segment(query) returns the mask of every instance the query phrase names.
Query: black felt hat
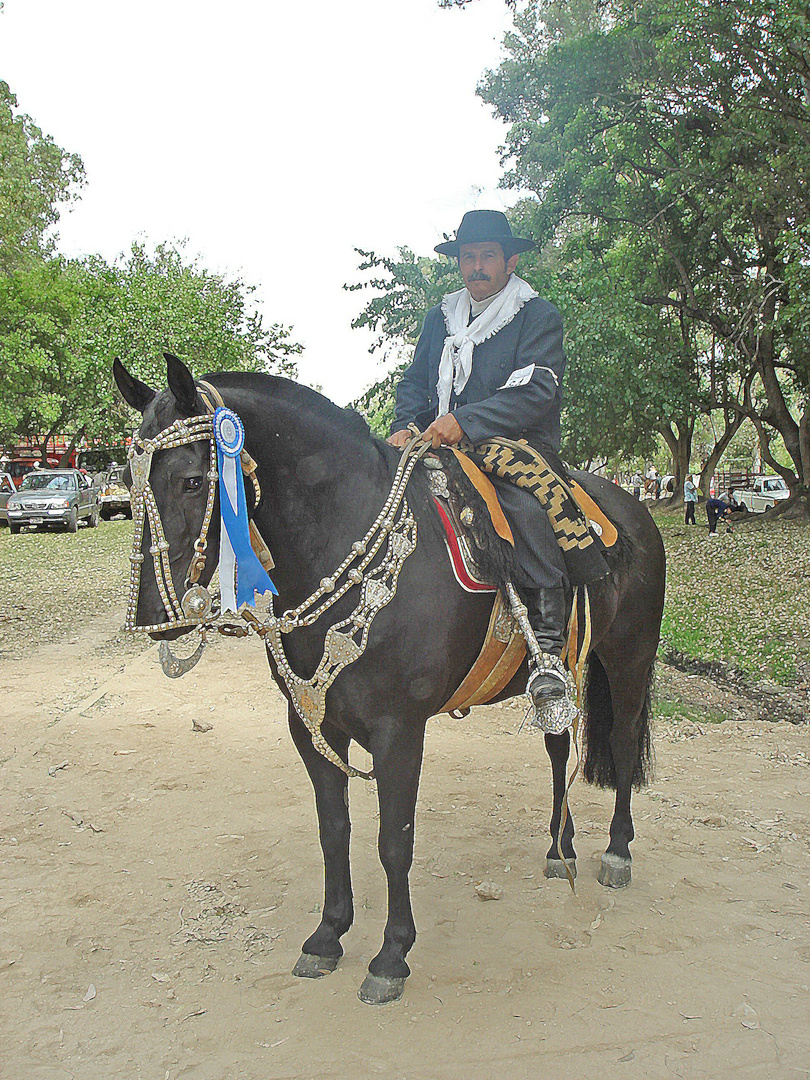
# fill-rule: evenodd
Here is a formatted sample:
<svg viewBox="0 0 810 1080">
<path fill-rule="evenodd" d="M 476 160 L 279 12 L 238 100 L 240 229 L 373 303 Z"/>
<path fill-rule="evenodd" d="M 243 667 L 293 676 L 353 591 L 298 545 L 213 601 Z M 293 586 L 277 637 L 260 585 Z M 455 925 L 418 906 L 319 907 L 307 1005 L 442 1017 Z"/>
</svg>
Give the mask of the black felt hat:
<svg viewBox="0 0 810 1080">
<path fill-rule="evenodd" d="M 447 241 L 436 246 L 434 250 L 438 253 L 453 257 L 458 257 L 461 244 L 493 241 L 500 243 L 504 248 L 507 258 L 514 254 L 535 248 L 535 241 L 514 237 L 506 217 L 501 211 L 475 210 L 464 214 L 454 240 Z"/>
</svg>

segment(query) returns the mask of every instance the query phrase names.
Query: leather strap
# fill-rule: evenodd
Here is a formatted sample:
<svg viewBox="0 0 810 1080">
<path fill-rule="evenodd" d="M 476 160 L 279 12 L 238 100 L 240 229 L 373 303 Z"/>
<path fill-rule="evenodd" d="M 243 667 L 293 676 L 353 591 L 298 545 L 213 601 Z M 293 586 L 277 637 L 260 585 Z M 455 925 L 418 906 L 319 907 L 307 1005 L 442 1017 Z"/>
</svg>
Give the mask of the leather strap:
<svg viewBox="0 0 810 1080">
<path fill-rule="evenodd" d="M 465 453 L 452 447 L 452 451 L 468 478 L 485 501 L 496 533 L 514 547 L 514 540 L 512 532 L 497 496 L 494 486 L 489 479 Z"/>
</svg>

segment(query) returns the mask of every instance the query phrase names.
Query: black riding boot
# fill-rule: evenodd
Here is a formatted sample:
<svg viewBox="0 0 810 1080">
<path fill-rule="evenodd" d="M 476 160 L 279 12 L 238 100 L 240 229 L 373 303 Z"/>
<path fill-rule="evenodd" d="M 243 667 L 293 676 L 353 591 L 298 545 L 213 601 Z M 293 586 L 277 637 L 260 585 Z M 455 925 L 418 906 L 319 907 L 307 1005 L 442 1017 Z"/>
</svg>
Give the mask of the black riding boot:
<svg viewBox="0 0 810 1080">
<path fill-rule="evenodd" d="M 568 684 L 563 666 L 560 660 L 566 644 L 567 607 L 565 588 L 526 590 L 525 597 L 529 620 L 542 654 L 542 664 L 532 664 L 527 690 L 535 709 L 535 724 L 547 731 L 550 714 L 562 712 L 560 708 L 568 697 Z"/>
</svg>

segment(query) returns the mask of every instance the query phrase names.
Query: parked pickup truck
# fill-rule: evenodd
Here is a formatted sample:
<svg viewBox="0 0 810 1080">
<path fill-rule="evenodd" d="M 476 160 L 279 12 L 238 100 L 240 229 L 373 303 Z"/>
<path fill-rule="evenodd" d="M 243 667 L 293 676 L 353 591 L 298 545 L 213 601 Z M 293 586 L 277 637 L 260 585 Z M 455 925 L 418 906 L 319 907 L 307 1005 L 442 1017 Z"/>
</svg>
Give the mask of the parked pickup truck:
<svg viewBox="0 0 810 1080">
<path fill-rule="evenodd" d="M 100 509 L 101 517 L 108 521 L 117 514 L 122 514 L 128 518 L 132 518 L 132 511 L 129 491 L 123 481 L 122 477 L 125 469 L 124 465 L 113 465 L 102 479 L 100 487 Z"/>
<path fill-rule="evenodd" d="M 60 526 L 70 532 L 76 532 L 79 519 L 86 519 L 91 529 L 99 524 L 100 510 L 98 491 L 82 473 L 74 469 L 30 471 L 24 478 L 19 490 L 8 498 L 6 510 L 11 534 L 18 533 L 25 526 Z"/>
<path fill-rule="evenodd" d="M 789 489 L 783 478 L 776 476 L 763 476 L 754 480 L 752 487 L 745 489 L 737 489 L 734 493 L 734 499 L 736 503 L 746 506 L 749 511 L 756 512 L 763 512 L 769 509 L 778 501 L 784 500 L 789 497 Z"/>
</svg>

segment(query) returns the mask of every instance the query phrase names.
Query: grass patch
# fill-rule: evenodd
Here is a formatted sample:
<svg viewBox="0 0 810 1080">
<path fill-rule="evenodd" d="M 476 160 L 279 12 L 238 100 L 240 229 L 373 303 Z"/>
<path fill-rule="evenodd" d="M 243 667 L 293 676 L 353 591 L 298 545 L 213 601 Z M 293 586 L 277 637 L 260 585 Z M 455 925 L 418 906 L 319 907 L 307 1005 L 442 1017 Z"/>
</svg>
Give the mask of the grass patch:
<svg viewBox="0 0 810 1080">
<path fill-rule="evenodd" d="M 721 723 L 727 718 L 725 713 L 709 708 L 702 704 L 695 704 L 684 701 L 677 701 L 657 698 L 654 707 L 654 715 L 658 719 L 680 722 L 687 721 L 697 724 L 708 724 Z"/>
<path fill-rule="evenodd" d="M 25 531 L 12 536 L 7 528 L 0 529 L 0 656 L 19 657 L 36 645 L 65 639 L 98 614 L 111 611 L 118 612 L 123 626 L 127 599 L 132 539 L 132 521 L 124 519 L 101 523 L 97 529 L 81 527 L 77 533 Z M 132 641 L 134 635 L 122 635 L 122 640 L 131 642 L 136 651 L 144 645 Z"/>
<path fill-rule="evenodd" d="M 756 681 L 768 681 L 794 687 L 810 661 L 810 605 L 807 598 L 807 584 L 810 579 L 810 531 L 805 524 L 794 522 L 754 523 L 709 540 L 705 527 L 685 527 L 678 513 L 655 514 L 667 551 L 667 589 L 662 631 L 663 644 L 700 660 L 718 660 L 737 668 Z"/>
</svg>

